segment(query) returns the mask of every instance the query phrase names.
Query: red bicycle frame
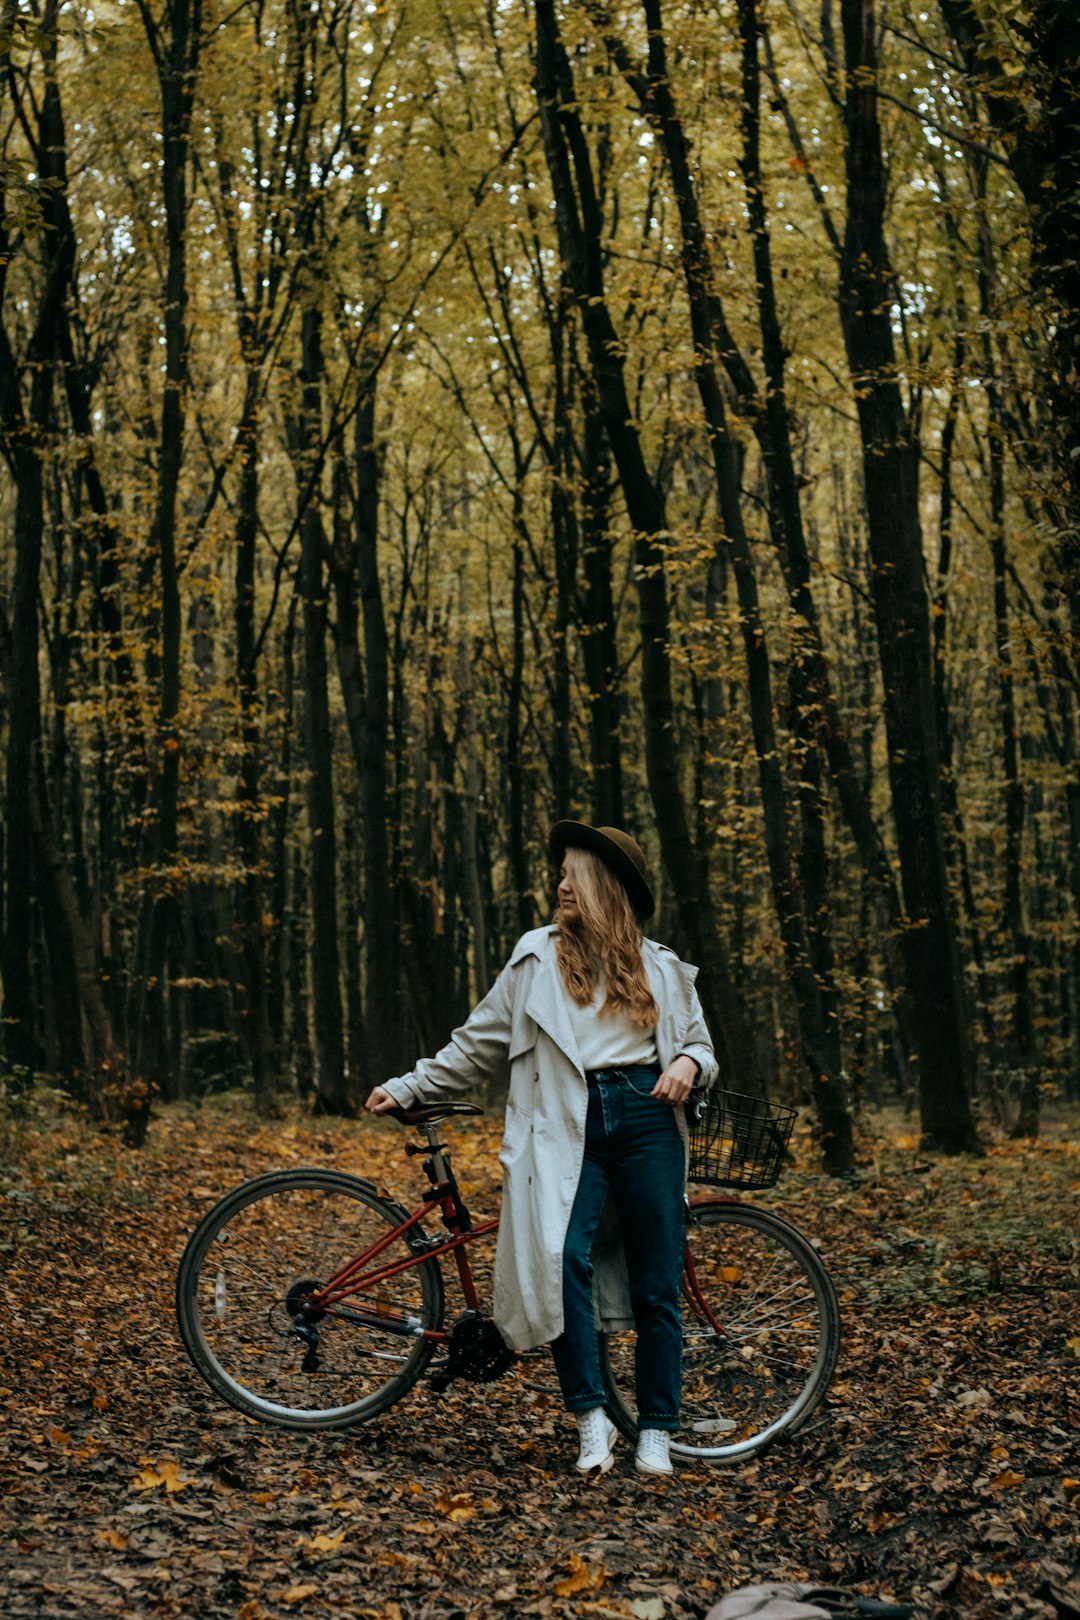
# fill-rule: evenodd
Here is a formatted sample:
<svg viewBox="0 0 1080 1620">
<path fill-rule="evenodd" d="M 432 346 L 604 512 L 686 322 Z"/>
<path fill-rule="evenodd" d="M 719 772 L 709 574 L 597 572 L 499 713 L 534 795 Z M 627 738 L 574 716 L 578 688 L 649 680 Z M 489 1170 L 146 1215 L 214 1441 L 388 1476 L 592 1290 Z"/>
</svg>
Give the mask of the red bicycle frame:
<svg viewBox="0 0 1080 1620">
<path fill-rule="evenodd" d="M 474 1227 L 461 1201 L 456 1182 L 451 1178 L 433 1187 L 432 1196 L 406 1219 L 333 1274 L 321 1289 L 306 1298 L 305 1303 L 311 1310 L 333 1314 L 335 1306 L 434 1256 L 453 1252 L 465 1302 L 470 1311 L 480 1309 L 480 1301 L 464 1248 L 472 1240 L 494 1234 L 500 1225 L 497 1217 Z M 441 1211 L 443 1222 L 452 1236 L 427 1240 L 418 1252 L 374 1270 L 366 1270 L 389 1245 L 407 1234 L 434 1212 Z M 385 1328 L 441 1344 L 450 1340 L 445 1329 L 413 1328 L 403 1316 L 397 1323 L 392 1312 L 378 1309 L 357 1314 Z"/>
<path fill-rule="evenodd" d="M 446 1344 L 451 1336 L 446 1329 L 425 1328 L 389 1308 L 342 1312 L 337 1310 L 344 1302 L 433 1257 L 453 1253 L 466 1307 L 477 1312 L 481 1303 L 464 1248 L 470 1241 L 497 1233 L 500 1224 L 498 1216 L 474 1227 L 451 1172 L 433 1187 L 431 1197 L 361 1254 L 340 1267 L 318 1291 L 305 1298 L 304 1303 L 313 1313 L 339 1314 L 412 1337 L 419 1337 L 436 1344 Z M 424 1219 L 438 1211 L 449 1234 L 446 1238 L 420 1239 L 422 1247 L 405 1258 L 372 1270 L 368 1269 L 391 1244 L 413 1231 Z M 712 1313 L 699 1286 L 690 1245 L 685 1248 L 682 1292 L 690 1308 L 722 1340 L 726 1331 Z"/>
</svg>

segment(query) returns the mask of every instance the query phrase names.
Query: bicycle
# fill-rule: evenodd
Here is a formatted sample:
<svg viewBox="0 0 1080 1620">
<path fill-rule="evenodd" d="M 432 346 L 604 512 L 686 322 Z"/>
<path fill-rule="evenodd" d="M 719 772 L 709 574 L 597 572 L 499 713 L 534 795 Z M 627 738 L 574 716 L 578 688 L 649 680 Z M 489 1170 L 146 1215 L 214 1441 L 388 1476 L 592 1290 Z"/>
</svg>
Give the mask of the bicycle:
<svg viewBox="0 0 1080 1620">
<path fill-rule="evenodd" d="M 482 1308 L 467 1248 L 497 1232 L 498 1218 L 473 1223 L 437 1127 L 449 1118 L 482 1113 L 475 1104 L 450 1102 L 395 1110 L 388 1116 L 423 1131 L 427 1143 L 407 1142 L 406 1156 L 421 1156 L 430 1190 L 411 1212 L 370 1181 L 334 1170 L 311 1168 L 270 1173 L 238 1187 L 208 1211 L 186 1246 L 177 1277 L 177 1313 L 184 1345 L 195 1367 L 219 1396 L 250 1417 L 304 1431 L 339 1430 L 386 1412 L 427 1372 L 436 1391 L 458 1378 L 485 1383 L 501 1376 L 516 1358 Z M 683 1418 L 671 1454 L 685 1460 L 742 1461 L 804 1426 L 827 1392 L 840 1346 L 840 1321 L 835 1289 L 813 1246 L 786 1219 L 733 1198 L 714 1195 L 689 1198 L 683 1281 Z M 770 1186 L 779 1172 L 795 1111 L 713 1092 L 691 1128 L 691 1178 L 735 1186 Z M 600 1333 L 601 1363 L 611 1417 L 625 1436 L 637 1438 L 633 1402 L 633 1333 Z M 452 1256 L 466 1309 L 447 1327 L 443 1262 Z M 423 1223 L 440 1216 L 444 1232 L 430 1232 Z"/>
</svg>

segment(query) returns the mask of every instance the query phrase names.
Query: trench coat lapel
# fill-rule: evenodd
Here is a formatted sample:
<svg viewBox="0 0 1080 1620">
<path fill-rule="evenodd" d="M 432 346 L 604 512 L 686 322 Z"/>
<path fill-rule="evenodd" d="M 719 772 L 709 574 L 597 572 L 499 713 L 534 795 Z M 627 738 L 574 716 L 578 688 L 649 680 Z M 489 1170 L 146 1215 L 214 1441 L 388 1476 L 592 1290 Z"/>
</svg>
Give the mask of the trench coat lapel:
<svg viewBox="0 0 1080 1620">
<path fill-rule="evenodd" d="M 688 1025 L 697 968 L 682 962 L 671 952 L 646 939 L 643 946 L 650 978 L 661 1012 L 661 1021 L 656 1033 L 661 1064 L 666 1067 L 678 1052 Z M 580 1073 L 584 1073 L 568 1012 L 566 996 L 558 969 L 553 938 L 549 932 L 538 953 L 539 960 L 527 997 L 525 1011 L 548 1035 Z"/>
<path fill-rule="evenodd" d="M 547 949 L 543 951 L 538 968 L 534 974 L 525 1007 L 526 1014 L 550 1037 L 580 1074 L 584 1073 L 571 1023 L 553 946 L 549 937 Z"/>
<path fill-rule="evenodd" d="M 680 960 L 671 952 L 660 947 L 654 941 L 646 940 L 644 950 L 650 981 L 660 1009 L 660 1020 L 656 1032 L 658 1052 L 662 1068 L 668 1066 L 681 1049 L 690 1020 L 697 968 Z"/>
</svg>

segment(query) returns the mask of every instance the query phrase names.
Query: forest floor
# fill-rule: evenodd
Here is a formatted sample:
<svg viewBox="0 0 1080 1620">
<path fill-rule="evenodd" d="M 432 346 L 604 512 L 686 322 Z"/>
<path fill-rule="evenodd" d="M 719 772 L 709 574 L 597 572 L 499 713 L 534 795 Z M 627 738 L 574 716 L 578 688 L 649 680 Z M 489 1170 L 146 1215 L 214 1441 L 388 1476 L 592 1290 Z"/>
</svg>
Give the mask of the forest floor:
<svg viewBox="0 0 1080 1620">
<path fill-rule="evenodd" d="M 407 1195 L 415 1186 L 396 1126 L 299 1117 L 261 1122 L 237 1099 L 160 1110 L 143 1151 L 133 1153 L 71 1114 L 42 1112 L 17 1125 L 0 1123 L 0 1246 L 5 1264 L 0 1359 L 0 1610 L 7 1620 L 28 1616 L 180 1616 L 269 1620 L 338 1614 L 384 1620 L 479 1620 L 523 1616 L 699 1619 L 725 1590 L 773 1577 L 835 1584 L 915 1602 L 930 1620 L 1052 1615 L 1033 1595 L 1042 1582 L 1076 1580 L 1080 1494 L 1080 1243 L 1075 1219 L 1080 1178 L 1080 1122 L 1049 1121 L 1038 1144 L 992 1143 L 985 1157 L 924 1162 L 900 1119 L 864 1121 L 859 1177 L 840 1183 L 815 1174 L 808 1137 L 775 1192 L 761 1196 L 819 1241 L 841 1295 L 845 1337 L 834 1389 L 806 1435 L 742 1469 L 680 1468 L 670 1482 L 636 1476 L 627 1445 L 601 1481 L 577 1479 L 570 1421 L 525 1372 L 436 1396 L 422 1385 L 391 1413 L 347 1433 L 309 1438 L 257 1426 L 217 1402 L 188 1364 L 173 1323 L 173 1276 L 188 1233 L 220 1192 L 268 1168 L 332 1160 Z M 495 1212 L 500 1121 L 487 1116 L 454 1129 L 456 1164 L 474 1211 Z"/>
</svg>

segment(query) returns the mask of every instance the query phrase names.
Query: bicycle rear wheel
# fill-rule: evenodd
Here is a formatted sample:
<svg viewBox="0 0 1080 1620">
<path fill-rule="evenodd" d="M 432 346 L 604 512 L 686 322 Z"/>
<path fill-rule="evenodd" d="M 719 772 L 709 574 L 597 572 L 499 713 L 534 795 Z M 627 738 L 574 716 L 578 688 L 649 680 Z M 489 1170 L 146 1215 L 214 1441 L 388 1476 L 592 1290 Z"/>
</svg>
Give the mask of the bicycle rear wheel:
<svg viewBox="0 0 1080 1620">
<path fill-rule="evenodd" d="M 680 1430 L 672 1437 L 672 1456 L 717 1462 L 745 1461 L 781 1435 L 801 1428 L 827 1392 L 841 1344 L 839 1309 L 833 1285 L 814 1249 L 793 1226 L 770 1212 L 719 1199 L 692 1202 L 687 1233 L 688 1259 L 683 1281 L 683 1395 Z M 625 1434 L 635 1436 L 633 1333 L 601 1334 L 601 1367 L 608 1390 L 610 1415 Z"/>
<path fill-rule="evenodd" d="M 208 1213 L 189 1240 L 178 1272 L 176 1302 L 181 1336 L 195 1367 L 217 1393 L 246 1415 L 293 1429 L 320 1430 L 346 1427 L 385 1411 L 414 1385 L 431 1358 L 433 1346 L 416 1334 L 443 1324 L 443 1281 L 437 1262 L 428 1258 L 321 1313 L 308 1311 L 302 1302 L 350 1260 L 363 1254 L 406 1219 L 406 1212 L 380 1198 L 365 1182 L 338 1172 L 308 1169 L 272 1173 L 237 1188 Z M 395 1237 L 371 1264 L 373 1270 L 409 1257 L 424 1234 L 414 1227 L 408 1238 Z"/>
</svg>

